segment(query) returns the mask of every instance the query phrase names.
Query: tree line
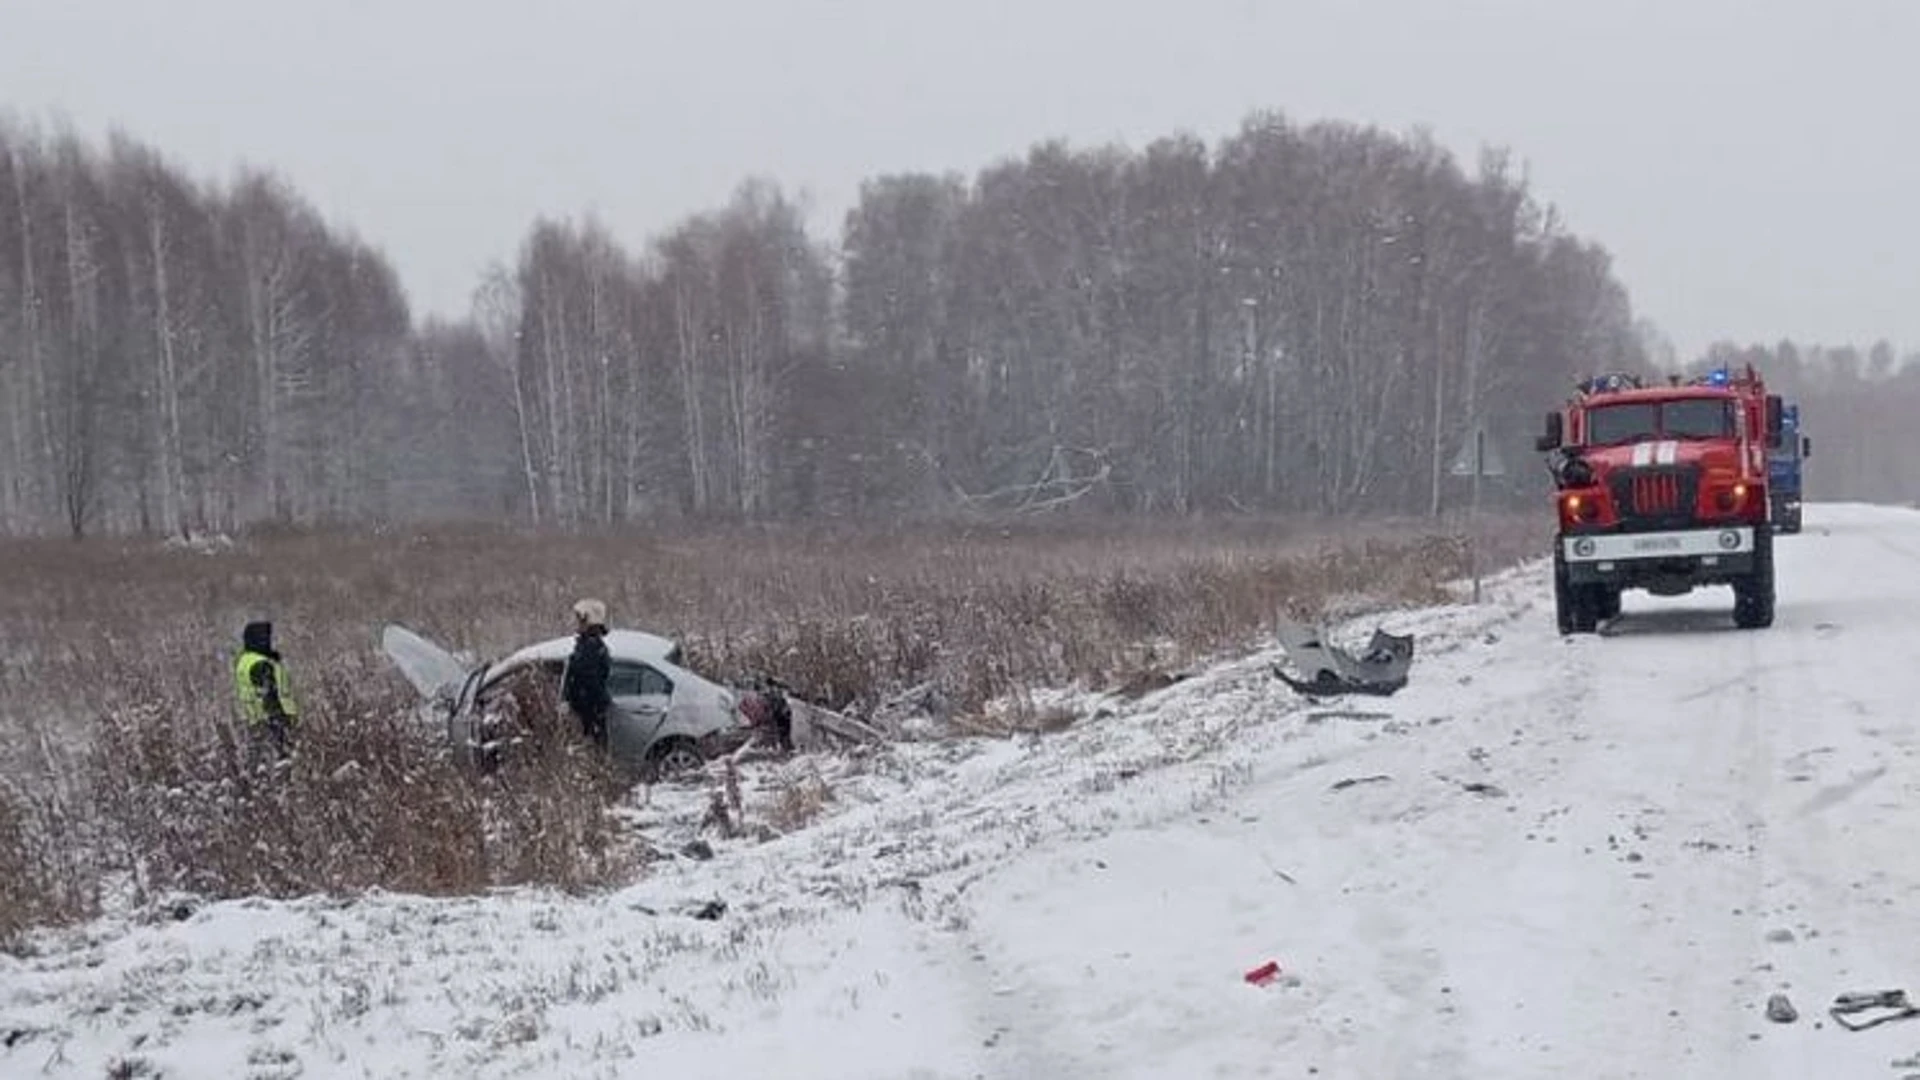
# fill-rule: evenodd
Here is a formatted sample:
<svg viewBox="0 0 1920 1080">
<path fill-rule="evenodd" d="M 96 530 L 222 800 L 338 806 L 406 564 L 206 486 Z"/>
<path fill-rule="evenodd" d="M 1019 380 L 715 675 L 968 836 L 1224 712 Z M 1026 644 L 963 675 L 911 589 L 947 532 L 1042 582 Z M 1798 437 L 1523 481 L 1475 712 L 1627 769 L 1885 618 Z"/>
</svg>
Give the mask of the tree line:
<svg viewBox="0 0 1920 1080">
<path fill-rule="evenodd" d="M 126 530 L 173 534 L 264 521 L 306 521 L 380 514 L 392 509 L 382 490 L 396 442 L 389 394 L 407 382 L 412 333 L 405 297 L 387 261 L 368 245 L 332 230 L 272 176 L 252 172 L 217 194 L 185 179 L 150 149 L 117 135 L 98 151 L 69 136 L 50 140 L 17 131 L 0 131 L 0 460 L 0 523 L 8 532 Z"/>
<path fill-rule="evenodd" d="M 1736 367 L 1750 363 L 1766 380 L 1770 390 L 1799 405 L 1802 430 L 1815 446 L 1803 467 L 1806 498 L 1818 501 L 1852 501 L 1920 505 L 1920 475 L 1910 464 L 1920 458 L 1920 426 L 1913 421 L 1920 412 L 1920 352 L 1901 356 L 1890 342 L 1882 340 L 1863 348 L 1855 345 L 1828 346 L 1782 341 L 1770 346 L 1717 343 L 1694 369 L 1701 372 L 1726 364 Z"/>
<path fill-rule="evenodd" d="M 801 211 L 775 183 L 750 180 L 718 207 L 632 248 L 594 220 L 535 220 L 514 258 L 484 271 L 468 318 L 418 321 L 381 252 L 328 222 L 272 174 L 249 170 L 223 186 L 197 182 L 123 134 L 100 147 L 15 126 L 0 132 L 0 528 L 8 532 L 218 532 L 256 525 L 488 519 L 570 528 L 669 518 L 756 520 L 997 512 L 1439 514 L 1458 505 L 1466 488 L 1447 468 L 1477 419 L 1509 467 L 1489 498 L 1532 498 L 1545 482 L 1528 449 L 1539 418 L 1582 372 L 1645 367 L 1651 339 L 1599 244 L 1571 234 L 1499 151 L 1484 151 L 1470 169 L 1425 136 L 1257 113 L 1217 144 L 1173 134 L 1136 149 L 1044 142 L 966 176 L 903 173 L 870 179 L 832 243 L 809 234 Z"/>
</svg>

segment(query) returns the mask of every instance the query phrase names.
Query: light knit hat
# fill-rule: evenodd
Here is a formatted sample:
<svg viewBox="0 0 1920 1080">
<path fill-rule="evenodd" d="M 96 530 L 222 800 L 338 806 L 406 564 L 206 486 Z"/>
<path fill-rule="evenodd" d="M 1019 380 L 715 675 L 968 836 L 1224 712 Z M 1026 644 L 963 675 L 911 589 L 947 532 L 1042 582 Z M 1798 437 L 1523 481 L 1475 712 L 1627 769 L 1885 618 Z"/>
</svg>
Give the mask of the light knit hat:
<svg viewBox="0 0 1920 1080">
<path fill-rule="evenodd" d="M 604 603 L 595 599 L 581 599 L 574 604 L 572 610 L 577 620 L 587 625 L 605 627 L 607 618 L 607 609 Z"/>
</svg>

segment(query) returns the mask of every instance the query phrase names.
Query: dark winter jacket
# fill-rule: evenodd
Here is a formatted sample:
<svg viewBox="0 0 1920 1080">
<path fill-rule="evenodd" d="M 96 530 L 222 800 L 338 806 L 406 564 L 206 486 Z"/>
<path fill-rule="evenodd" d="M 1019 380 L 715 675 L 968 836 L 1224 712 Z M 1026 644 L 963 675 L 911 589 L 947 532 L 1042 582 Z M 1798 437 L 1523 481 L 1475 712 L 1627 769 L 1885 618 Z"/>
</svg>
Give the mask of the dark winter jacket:
<svg viewBox="0 0 1920 1080">
<path fill-rule="evenodd" d="M 577 635 L 574 648 L 567 665 L 561 694 L 569 706 L 582 715 L 598 715 L 612 705 L 608 685 L 610 671 L 610 656 L 604 640 L 604 628 L 591 627 Z"/>
</svg>

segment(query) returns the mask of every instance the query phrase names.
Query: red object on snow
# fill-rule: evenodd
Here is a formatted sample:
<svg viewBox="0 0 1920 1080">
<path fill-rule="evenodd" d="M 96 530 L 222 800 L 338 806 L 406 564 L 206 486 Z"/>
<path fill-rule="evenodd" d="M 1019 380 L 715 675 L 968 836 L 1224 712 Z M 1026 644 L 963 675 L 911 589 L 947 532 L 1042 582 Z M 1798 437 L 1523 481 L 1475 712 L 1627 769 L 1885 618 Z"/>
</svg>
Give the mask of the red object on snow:
<svg viewBox="0 0 1920 1080">
<path fill-rule="evenodd" d="M 1270 961 L 1247 972 L 1244 977 L 1246 982 L 1253 985 L 1260 986 L 1272 981 L 1279 974 L 1280 968 L 1276 961 Z"/>
<path fill-rule="evenodd" d="M 743 694 L 739 701 L 738 710 L 752 728 L 766 726 L 769 716 L 768 704 L 763 696 L 757 693 L 749 692 Z"/>
</svg>

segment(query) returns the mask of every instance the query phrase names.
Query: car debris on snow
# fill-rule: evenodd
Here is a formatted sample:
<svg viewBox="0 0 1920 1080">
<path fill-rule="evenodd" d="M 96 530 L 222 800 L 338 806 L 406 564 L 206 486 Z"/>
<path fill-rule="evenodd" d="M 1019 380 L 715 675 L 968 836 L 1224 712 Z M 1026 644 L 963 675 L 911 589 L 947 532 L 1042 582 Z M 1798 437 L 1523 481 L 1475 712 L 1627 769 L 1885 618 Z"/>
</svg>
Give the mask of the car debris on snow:
<svg viewBox="0 0 1920 1080">
<path fill-rule="evenodd" d="M 729 910 L 726 901 L 717 897 L 710 900 L 686 903 L 677 913 L 699 921 L 717 921 Z M 628 910 L 655 918 L 661 914 L 660 910 L 650 905 L 639 903 L 628 904 Z"/>
<path fill-rule="evenodd" d="M 1309 697 L 1355 694 L 1389 696 L 1405 686 L 1414 653 L 1413 635 L 1393 635 L 1378 627 L 1358 657 L 1333 642 L 1324 628 L 1308 628 L 1283 616 L 1276 622 L 1276 636 L 1299 675 L 1290 674 L 1282 665 L 1272 665 L 1273 674 L 1297 692 Z"/>
<path fill-rule="evenodd" d="M 1489 798 L 1504 798 L 1507 794 L 1504 789 L 1491 783 L 1480 781 L 1461 781 L 1436 773 L 1435 778 L 1452 785 L 1459 787 L 1463 792 L 1480 795 Z"/>
<path fill-rule="evenodd" d="M 908 739 L 932 734 L 944 729 L 953 718 L 954 710 L 952 703 L 936 684 L 929 682 L 920 684 L 897 693 L 883 701 L 872 710 L 869 727 L 891 740 Z"/>
<path fill-rule="evenodd" d="M 1782 993 L 1775 993 L 1768 998 L 1766 1005 L 1766 1014 L 1768 1019 L 1776 1023 L 1787 1024 L 1795 1022 L 1798 1017 L 1798 1013 L 1786 995 Z"/>
<path fill-rule="evenodd" d="M 1393 719 L 1392 714 L 1388 713 L 1358 710 L 1318 710 L 1307 713 L 1306 720 L 1310 725 L 1333 719 L 1347 719 L 1359 721 L 1384 721 Z"/>
<path fill-rule="evenodd" d="M 1885 1023 L 1920 1015 L 1920 1006 L 1913 1005 L 1902 988 L 1876 991 L 1843 993 L 1837 996 L 1829 1010 L 1829 1015 L 1841 1026 L 1850 1031 L 1860 1031 Z M 1864 1012 L 1873 1014 L 1857 1021 L 1847 1018 Z"/>
<path fill-rule="evenodd" d="M 1391 777 L 1382 773 L 1370 776 L 1345 778 L 1332 784 L 1330 790 L 1338 791 L 1360 784 L 1389 781 Z"/>
<path fill-rule="evenodd" d="M 1244 980 L 1248 983 L 1255 986 L 1265 986 L 1276 980 L 1280 973 L 1280 966 L 1277 961 L 1270 960 L 1244 973 Z"/>
</svg>

